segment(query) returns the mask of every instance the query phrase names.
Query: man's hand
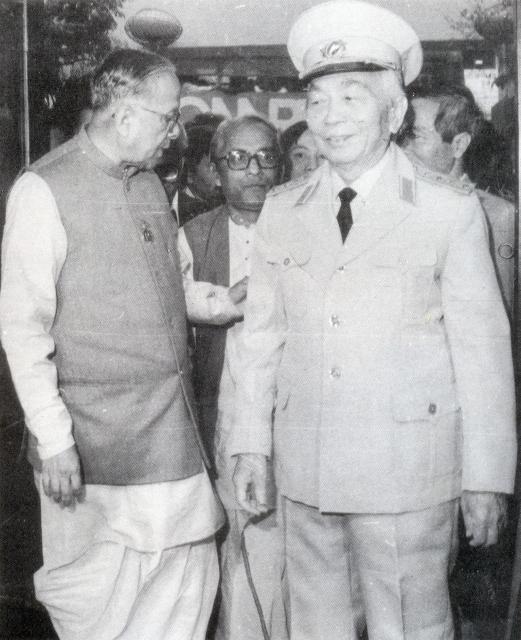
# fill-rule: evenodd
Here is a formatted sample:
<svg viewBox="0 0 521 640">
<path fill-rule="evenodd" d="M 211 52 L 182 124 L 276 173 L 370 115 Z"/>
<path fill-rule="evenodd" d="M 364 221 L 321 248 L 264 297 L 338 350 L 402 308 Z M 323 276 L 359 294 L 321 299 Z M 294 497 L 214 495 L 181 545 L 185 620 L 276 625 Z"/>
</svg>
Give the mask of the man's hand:
<svg viewBox="0 0 521 640">
<path fill-rule="evenodd" d="M 235 487 L 236 498 L 242 508 L 251 514 L 258 515 L 265 513 L 270 509 L 267 503 L 267 484 L 268 480 L 267 467 L 268 460 L 263 454 L 239 454 L 233 476 L 233 480 Z"/>
<path fill-rule="evenodd" d="M 58 503 L 64 506 L 70 506 L 74 504 L 75 499 L 79 499 L 83 495 L 81 475 L 80 460 L 75 446 L 74 446 L 56 455 L 42 461 L 42 481 L 44 493 Z"/>
<path fill-rule="evenodd" d="M 464 520 L 466 531 L 466 535 L 471 546 L 489 546 L 497 543 L 499 534 L 503 528 L 506 520 L 506 495 L 501 493 L 464 491 L 461 498 L 461 508 Z"/>
<path fill-rule="evenodd" d="M 247 293 L 248 276 L 244 277 L 233 285 L 233 286 L 229 288 L 228 294 L 234 304 L 238 304 L 243 301 L 246 297 Z"/>
</svg>

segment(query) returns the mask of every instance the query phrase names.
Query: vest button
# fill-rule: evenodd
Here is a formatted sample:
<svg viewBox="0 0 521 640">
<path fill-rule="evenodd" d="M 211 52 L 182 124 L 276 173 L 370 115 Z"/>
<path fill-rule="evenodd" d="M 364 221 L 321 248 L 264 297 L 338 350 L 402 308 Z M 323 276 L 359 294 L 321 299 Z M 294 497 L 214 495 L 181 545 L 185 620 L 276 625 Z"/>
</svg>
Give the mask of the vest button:
<svg viewBox="0 0 521 640">
<path fill-rule="evenodd" d="M 285 258 L 283 262 L 284 265 L 287 266 L 290 264 L 290 260 L 289 258 Z"/>
<path fill-rule="evenodd" d="M 336 328 L 340 326 L 341 322 L 339 318 L 336 314 L 332 314 L 330 318 L 330 322 L 331 326 Z"/>
<path fill-rule="evenodd" d="M 341 372 L 339 368 L 337 367 L 332 367 L 329 373 L 331 378 L 337 379 L 341 377 Z"/>
<path fill-rule="evenodd" d="M 431 403 L 428 408 L 428 412 L 432 415 L 436 414 L 437 410 L 437 406 L 435 403 Z"/>
</svg>

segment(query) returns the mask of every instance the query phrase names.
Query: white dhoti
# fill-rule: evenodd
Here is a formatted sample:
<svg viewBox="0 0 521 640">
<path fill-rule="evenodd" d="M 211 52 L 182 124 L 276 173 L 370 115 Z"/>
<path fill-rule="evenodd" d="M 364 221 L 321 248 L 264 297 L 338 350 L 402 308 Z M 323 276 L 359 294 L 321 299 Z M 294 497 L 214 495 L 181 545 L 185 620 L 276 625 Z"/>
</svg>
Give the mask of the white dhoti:
<svg viewBox="0 0 521 640">
<path fill-rule="evenodd" d="M 222 515 L 205 472 L 181 481 L 127 487 L 111 487 L 87 484 L 85 500 L 71 508 L 62 508 L 42 493 L 39 475 L 36 479 L 40 490 L 44 565 L 34 576 L 36 596 L 44 605 L 61 640 L 204 640 L 218 584 L 219 572 L 214 532 L 220 526 Z"/>
</svg>

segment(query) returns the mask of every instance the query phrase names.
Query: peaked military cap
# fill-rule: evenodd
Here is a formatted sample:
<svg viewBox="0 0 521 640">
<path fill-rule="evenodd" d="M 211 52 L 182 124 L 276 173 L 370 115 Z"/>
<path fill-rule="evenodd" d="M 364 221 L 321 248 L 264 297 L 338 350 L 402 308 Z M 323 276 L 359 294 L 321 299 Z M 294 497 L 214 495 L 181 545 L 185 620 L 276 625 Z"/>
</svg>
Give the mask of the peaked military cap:
<svg viewBox="0 0 521 640">
<path fill-rule="evenodd" d="M 319 76 L 346 71 L 373 71 L 389 69 L 401 73 L 405 84 L 411 83 L 418 75 L 421 69 L 423 58 L 422 49 L 418 36 L 409 24 L 396 14 L 379 6 L 358 0 L 333 0 L 314 6 L 300 15 L 291 28 L 288 41 L 288 52 L 302 80 L 308 81 Z"/>
</svg>

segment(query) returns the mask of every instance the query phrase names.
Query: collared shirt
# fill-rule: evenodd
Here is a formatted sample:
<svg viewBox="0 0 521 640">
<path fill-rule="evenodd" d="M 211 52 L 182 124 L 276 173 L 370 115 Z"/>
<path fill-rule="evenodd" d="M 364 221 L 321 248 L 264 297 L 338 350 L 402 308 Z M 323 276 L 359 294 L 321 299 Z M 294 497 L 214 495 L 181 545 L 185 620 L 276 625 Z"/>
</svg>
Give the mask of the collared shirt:
<svg viewBox="0 0 521 640">
<path fill-rule="evenodd" d="M 391 157 L 390 149 L 388 148 L 382 157 L 377 163 L 348 185 L 335 170 L 330 164 L 332 191 L 331 200 L 334 204 L 333 209 L 336 218 L 340 205 L 340 199 L 338 195 L 341 190 L 347 186 L 351 187 L 357 194 L 351 203 L 351 209 L 354 223 L 359 221 L 361 213 L 361 206 L 367 199 L 373 188 L 382 174 Z"/>
<path fill-rule="evenodd" d="M 74 444 L 71 417 L 58 391 L 56 367 L 50 357 L 54 349 L 54 342 L 50 334 L 56 311 L 56 285 L 67 254 L 67 239 L 53 194 L 44 180 L 34 173 L 28 172 L 17 181 L 9 198 L 2 250 L 2 285 L 0 299 L 0 321 L 2 336 L 16 390 L 24 411 L 27 426 L 37 439 L 40 456 L 45 459 L 64 451 Z M 85 531 L 93 529 L 96 539 L 115 540 L 140 550 L 151 551 L 203 539 L 213 534 L 221 523 L 220 509 L 215 499 L 208 475 L 204 472 L 179 481 L 126 486 L 86 485 L 86 501 L 77 507 L 77 512 L 83 514 Z M 70 544 L 78 551 L 80 542 L 71 539 Z"/>
</svg>

